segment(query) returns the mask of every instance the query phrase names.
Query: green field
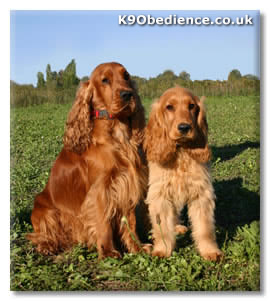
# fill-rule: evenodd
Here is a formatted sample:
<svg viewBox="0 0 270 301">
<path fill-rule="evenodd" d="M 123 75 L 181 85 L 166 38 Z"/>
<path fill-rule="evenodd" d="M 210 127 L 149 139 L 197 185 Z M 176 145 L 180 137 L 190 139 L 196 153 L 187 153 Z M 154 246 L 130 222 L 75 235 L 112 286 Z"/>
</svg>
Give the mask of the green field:
<svg viewBox="0 0 270 301">
<path fill-rule="evenodd" d="M 161 259 L 143 254 L 136 255 L 126 254 L 120 260 L 109 258 L 99 262 L 95 250 L 90 251 L 83 246 L 76 246 L 71 250 L 56 256 L 45 257 L 35 252 L 34 248 L 25 238 L 25 233 L 32 231 L 30 217 L 34 196 L 43 189 L 54 161 L 62 146 L 62 138 L 66 117 L 71 105 L 46 104 L 22 108 L 11 109 L 11 191 L 11 290 L 167 290 L 196 291 L 200 290 L 221 291 L 235 290 L 256 291 L 260 290 L 260 174 L 259 170 L 260 148 L 260 101 L 258 96 L 237 97 L 210 98 L 206 100 L 209 128 L 209 141 L 213 151 L 212 170 L 214 186 L 217 195 L 216 210 L 216 232 L 218 243 L 225 255 L 221 262 L 215 263 L 203 260 L 196 251 L 192 242 L 190 232 L 177 238 L 177 248 L 169 259 Z M 147 116 L 151 101 L 144 100 Z M 182 217 L 187 226 L 188 221 L 185 209 Z"/>
</svg>

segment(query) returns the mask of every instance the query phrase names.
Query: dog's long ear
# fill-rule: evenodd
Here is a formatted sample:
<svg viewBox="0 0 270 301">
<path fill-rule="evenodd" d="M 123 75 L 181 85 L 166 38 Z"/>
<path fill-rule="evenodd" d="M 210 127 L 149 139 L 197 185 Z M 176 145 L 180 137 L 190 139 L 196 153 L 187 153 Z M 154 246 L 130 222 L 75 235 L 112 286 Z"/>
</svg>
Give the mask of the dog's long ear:
<svg viewBox="0 0 270 301">
<path fill-rule="evenodd" d="M 162 165 L 170 162 L 174 157 L 176 153 L 176 144 L 170 139 L 168 135 L 168 131 L 160 105 L 160 101 L 156 101 L 152 106 L 152 109 L 150 114 L 149 121 L 145 130 L 145 136 L 143 146 L 147 156 L 148 161 L 156 162 Z"/>
<path fill-rule="evenodd" d="M 76 97 L 72 107 L 68 115 L 63 141 L 64 143 L 64 147 L 70 151 L 75 152 L 79 154 L 83 153 L 91 143 L 91 132 L 93 127 L 93 123 L 91 119 L 90 112 L 91 102 L 93 95 L 93 89 L 92 84 L 90 80 L 81 83 L 76 95 Z"/>
<path fill-rule="evenodd" d="M 211 152 L 210 148 L 208 144 L 208 124 L 207 122 L 205 109 L 204 104 L 205 98 L 204 96 L 200 99 L 196 96 L 196 100 L 198 107 L 197 117 L 196 132 L 197 130 L 196 137 L 194 143 L 191 148 L 187 149 L 187 151 L 192 158 L 201 163 L 207 163 L 211 158 Z"/>
<path fill-rule="evenodd" d="M 131 138 L 138 147 L 142 144 L 144 136 L 145 122 L 145 113 L 143 105 L 142 105 L 140 97 L 137 92 L 137 86 L 135 81 L 131 79 L 131 84 L 136 102 L 136 112 L 132 115 L 131 120 L 132 138 Z"/>
<path fill-rule="evenodd" d="M 207 143 L 208 135 L 208 125 L 206 117 L 206 112 L 204 104 L 206 98 L 207 97 L 203 96 L 199 99 L 197 96 L 197 103 L 199 107 L 199 112 L 197 120 L 197 123 L 199 128 L 202 133 L 204 139 Z"/>
<path fill-rule="evenodd" d="M 135 115 L 134 113 L 131 120 L 132 134 L 132 140 L 134 140 L 137 146 L 141 145 L 143 141 L 145 124 L 145 117 L 144 108 L 141 103 L 138 95 L 137 108 Z"/>
</svg>

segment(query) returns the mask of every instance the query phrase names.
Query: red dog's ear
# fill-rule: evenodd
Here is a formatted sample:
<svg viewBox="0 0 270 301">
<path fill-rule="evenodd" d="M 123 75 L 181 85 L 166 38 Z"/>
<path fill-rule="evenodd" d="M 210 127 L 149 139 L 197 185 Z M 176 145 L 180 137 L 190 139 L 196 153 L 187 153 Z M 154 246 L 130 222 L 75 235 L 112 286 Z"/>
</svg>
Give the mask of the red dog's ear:
<svg viewBox="0 0 270 301">
<path fill-rule="evenodd" d="M 191 147 L 186 150 L 192 158 L 201 163 L 207 163 L 211 158 L 211 151 L 208 144 L 208 126 L 207 122 L 205 109 L 204 104 L 205 98 L 203 95 L 200 100 L 198 97 L 195 97 L 198 107 L 197 125 L 196 131 L 197 131 L 195 140 Z"/>
<path fill-rule="evenodd" d="M 171 140 L 168 135 L 168 131 L 160 105 L 160 101 L 156 101 L 152 106 L 152 109 L 150 114 L 149 121 L 145 130 L 145 134 L 143 146 L 147 156 L 148 161 L 156 162 L 162 165 L 167 163 L 172 160 L 176 153 L 176 143 Z"/>
<path fill-rule="evenodd" d="M 131 139 L 137 146 L 141 146 L 142 143 L 144 138 L 145 118 L 145 113 L 144 108 L 141 102 L 141 100 L 137 92 L 136 82 L 131 80 L 131 86 L 133 90 L 133 95 L 135 99 L 136 105 L 136 111 L 130 118 L 131 123 L 132 135 Z"/>
<path fill-rule="evenodd" d="M 93 95 L 93 89 L 92 84 L 89 79 L 88 81 L 81 83 L 76 95 L 76 97 L 67 119 L 65 132 L 63 140 L 65 148 L 76 153 L 80 154 L 85 151 L 90 144 L 91 137 L 90 136 L 93 127 L 93 123 L 91 119 L 90 112 L 91 102 Z"/>
</svg>

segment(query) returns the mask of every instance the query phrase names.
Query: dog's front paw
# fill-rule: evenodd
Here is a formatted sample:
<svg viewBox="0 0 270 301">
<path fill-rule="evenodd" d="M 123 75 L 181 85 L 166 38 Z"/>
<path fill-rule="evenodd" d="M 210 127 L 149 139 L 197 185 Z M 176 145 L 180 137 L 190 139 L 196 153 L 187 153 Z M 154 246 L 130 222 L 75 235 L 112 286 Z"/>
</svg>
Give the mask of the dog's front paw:
<svg viewBox="0 0 270 301">
<path fill-rule="evenodd" d="M 170 250 L 165 249 L 167 248 L 154 248 L 153 253 L 152 251 L 152 256 L 157 256 L 163 258 L 163 257 L 167 257 L 171 256 L 172 251 Z"/>
<path fill-rule="evenodd" d="M 185 234 L 188 230 L 188 228 L 186 226 L 182 225 L 178 224 L 180 225 L 176 225 L 175 228 L 176 235 L 177 234 Z"/>
<path fill-rule="evenodd" d="M 164 257 L 168 257 L 166 253 L 166 252 L 160 250 L 156 250 L 152 252 L 152 256 L 157 256 L 163 258 Z"/>
<path fill-rule="evenodd" d="M 108 250 L 104 252 L 103 251 L 101 255 L 100 253 L 98 259 L 101 260 L 107 257 L 117 258 L 121 258 L 121 254 L 116 250 Z"/>
<path fill-rule="evenodd" d="M 217 249 L 203 253 L 201 253 L 201 255 L 204 259 L 212 261 L 220 261 L 224 255 L 222 251 L 218 249 Z"/>
<path fill-rule="evenodd" d="M 153 247 L 152 244 L 142 244 L 142 251 L 148 254 L 151 254 L 152 248 Z"/>
</svg>

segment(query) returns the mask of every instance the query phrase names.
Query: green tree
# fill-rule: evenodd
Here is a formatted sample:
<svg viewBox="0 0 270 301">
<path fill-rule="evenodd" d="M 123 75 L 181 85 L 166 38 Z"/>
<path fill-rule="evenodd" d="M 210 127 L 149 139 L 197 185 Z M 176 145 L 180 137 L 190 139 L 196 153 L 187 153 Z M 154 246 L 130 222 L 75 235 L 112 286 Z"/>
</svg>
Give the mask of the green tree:
<svg viewBox="0 0 270 301">
<path fill-rule="evenodd" d="M 258 77 L 254 75 L 251 74 L 247 74 L 242 77 L 244 78 L 254 80 L 258 80 Z"/>
<path fill-rule="evenodd" d="M 57 87 L 61 88 L 62 86 L 63 88 L 63 72 L 65 71 L 61 70 L 60 70 L 57 75 L 57 79 L 56 77 L 57 83 Z"/>
<path fill-rule="evenodd" d="M 190 81 L 190 74 L 185 71 L 183 71 L 179 74 L 179 78 L 186 81 Z"/>
<path fill-rule="evenodd" d="M 45 83 L 44 76 L 42 72 L 38 72 L 37 75 L 37 88 L 41 88 L 45 87 Z"/>
<path fill-rule="evenodd" d="M 51 90 L 55 90 L 57 87 L 57 73 L 56 71 L 52 71 L 51 68 L 50 64 L 47 64 L 46 71 L 46 83 L 47 89 Z"/>
<path fill-rule="evenodd" d="M 229 73 L 228 77 L 228 81 L 232 81 L 236 80 L 241 79 L 242 76 L 239 70 L 235 69 L 234 69 Z"/>
<path fill-rule="evenodd" d="M 176 76 L 172 70 L 166 69 L 168 70 L 166 70 L 162 73 L 157 76 L 157 78 L 160 78 L 170 80 L 176 79 Z"/>
<path fill-rule="evenodd" d="M 64 88 L 68 88 L 72 86 L 77 85 L 79 81 L 76 75 L 76 64 L 74 59 L 72 59 L 72 60 L 67 66 L 63 72 L 63 76 L 62 74 L 63 80 L 63 86 Z"/>
<path fill-rule="evenodd" d="M 52 75 L 51 68 L 50 64 L 47 64 L 46 71 L 46 79 L 47 83 L 50 83 L 52 80 Z"/>
<path fill-rule="evenodd" d="M 83 76 L 80 80 L 83 82 L 85 82 L 89 80 L 89 76 Z"/>
</svg>

